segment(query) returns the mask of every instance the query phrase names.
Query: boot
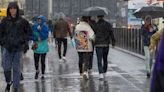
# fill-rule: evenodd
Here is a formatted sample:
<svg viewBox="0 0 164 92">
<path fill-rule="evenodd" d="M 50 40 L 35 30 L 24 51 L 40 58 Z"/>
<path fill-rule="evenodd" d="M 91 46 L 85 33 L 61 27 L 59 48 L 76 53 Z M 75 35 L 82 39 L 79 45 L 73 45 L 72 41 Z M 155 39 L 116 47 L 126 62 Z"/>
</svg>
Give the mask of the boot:
<svg viewBox="0 0 164 92">
<path fill-rule="evenodd" d="M 43 81 L 45 78 L 43 74 L 41 78 Z"/>
<path fill-rule="evenodd" d="M 6 92 L 10 92 L 10 88 L 11 84 L 7 84 L 5 91 Z"/>
<path fill-rule="evenodd" d="M 21 81 L 24 80 L 23 74 L 21 73 L 20 79 Z"/>
<path fill-rule="evenodd" d="M 38 79 L 39 73 L 40 72 L 36 72 L 35 77 L 35 79 Z"/>
</svg>

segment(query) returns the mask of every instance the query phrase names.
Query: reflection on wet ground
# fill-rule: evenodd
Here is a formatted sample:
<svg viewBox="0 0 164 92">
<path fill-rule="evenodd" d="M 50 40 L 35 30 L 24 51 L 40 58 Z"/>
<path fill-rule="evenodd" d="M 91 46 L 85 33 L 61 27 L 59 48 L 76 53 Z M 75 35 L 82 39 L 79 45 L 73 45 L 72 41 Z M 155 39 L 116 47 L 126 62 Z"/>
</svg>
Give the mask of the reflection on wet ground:
<svg viewBox="0 0 164 92">
<path fill-rule="evenodd" d="M 97 63 L 96 58 L 94 55 L 93 71 L 90 75 L 90 79 L 88 80 L 80 79 L 78 71 L 78 58 L 76 52 L 72 47 L 68 51 L 67 60 L 64 64 L 64 62 L 60 63 L 58 60 L 57 50 L 53 47 L 50 48 L 54 50 L 52 50 L 48 53 L 46 61 L 46 70 L 45 79 L 43 80 L 39 77 L 38 81 L 34 79 L 35 70 L 34 66 L 33 55 L 32 51 L 28 51 L 27 55 L 24 58 L 24 69 L 23 71 L 24 79 L 21 83 L 20 92 L 148 92 L 149 86 L 149 80 L 147 80 L 145 75 L 141 72 L 135 75 L 130 74 L 124 70 L 122 70 L 118 65 L 112 64 L 110 61 L 107 74 L 105 79 L 103 80 L 99 80 L 99 75 L 97 69 Z M 2 70 L 0 67 L 0 82 L 1 80 L 0 87 L 0 92 L 4 92 L 5 84 L 6 86 L 5 81 Z"/>
</svg>

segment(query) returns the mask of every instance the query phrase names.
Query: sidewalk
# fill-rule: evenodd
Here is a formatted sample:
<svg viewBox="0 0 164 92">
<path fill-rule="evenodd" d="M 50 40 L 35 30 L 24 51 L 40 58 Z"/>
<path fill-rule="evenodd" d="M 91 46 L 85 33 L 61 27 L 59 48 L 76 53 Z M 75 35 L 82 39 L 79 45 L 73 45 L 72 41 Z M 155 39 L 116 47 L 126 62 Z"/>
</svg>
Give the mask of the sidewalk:
<svg viewBox="0 0 164 92">
<path fill-rule="evenodd" d="M 139 58 L 129 54 L 120 51 L 116 49 L 110 49 L 109 54 L 108 60 L 109 60 L 107 76 L 105 80 L 104 81 L 100 81 L 97 67 L 97 60 L 95 52 L 94 54 L 93 71 L 88 81 L 81 80 L 79 76 L 78 67 L 78 58 L 76 50 L 69 44 L 68 48 L 67 57 L 67 62 L 65 63 L 59 63 L 59 61 L 58 57 L 57 50 L 52 44 L 50 47 L 50 51 L 47 56 L 46 61 L 46 70 L 45 81 L 41 81 L 41 79 L 35 80 L 34 77 L 35 71 L 33 57 L 33 53 L 30 49 L 24 59 L 24 70 L 23 74 L 25 79 L 21 83 L 21 91 L 19 92 L 29 92 L 29 88 L 31 92 L 148 92 L 149 86 L 149 81 L 146 77 L 145 70 L 145 65 L 143 60 Z M 0 92 L 4 92 L 1 90 L 4 90 L 6 84 L 4 79 L 3 74 L 1 67 L 0 68 Z"/>
</svg>

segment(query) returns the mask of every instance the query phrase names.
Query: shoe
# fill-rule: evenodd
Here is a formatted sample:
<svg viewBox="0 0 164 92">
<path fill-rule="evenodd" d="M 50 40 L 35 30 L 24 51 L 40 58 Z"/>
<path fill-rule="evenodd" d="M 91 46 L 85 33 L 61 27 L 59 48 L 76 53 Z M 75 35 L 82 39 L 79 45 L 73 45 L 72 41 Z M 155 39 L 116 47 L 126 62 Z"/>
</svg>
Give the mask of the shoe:
<svg viewBox="0 0 164 92">
<path fill-rule="evenodd" d="M 40 72 L 36 72 L 35 77 L 35 79 L 38 79 L 39 73 Z"/>
<path fill-rule="evenodd" d="M 20 79 L 21 81 L 24 80 L 23 74 L 21 73 Z"/>
<path fill-rule="evenodd" d="M 85 79 L 89 79 L 89 77 L 88 72 L 84 72 L 83 75 L 84 80 Z"/>
<path fill-rule="evenodd" d="M 151 74 L 149 73 L 147 73 L 147 78 L 150 78 Z"/>
<path fill-rule="evenodd" d="M 6 92 L 10 92 L 10 88 L 11 84 L 7 84 L 5 91 Z"/>
<path fill-rule="evenodd" d="M 43 81 L 45 78 L 43 74 L 41 78 Z"/>
<path fill-rule="evenodd" d="M 104 75 L 103 74 L 99 74 L 99 78 L 100 80 L 104 78 Z"/>
<path fill-rule="evenodd" d="M 66 61 L 66 57 L 64 56 L 61 58 L 65 61 Z"/>
</svg>

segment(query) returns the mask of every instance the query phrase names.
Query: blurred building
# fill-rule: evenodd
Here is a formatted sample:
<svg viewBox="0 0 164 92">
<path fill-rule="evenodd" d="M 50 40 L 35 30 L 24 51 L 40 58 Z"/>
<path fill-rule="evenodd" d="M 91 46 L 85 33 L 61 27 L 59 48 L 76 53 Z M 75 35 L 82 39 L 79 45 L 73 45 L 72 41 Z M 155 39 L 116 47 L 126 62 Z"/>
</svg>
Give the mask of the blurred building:
<svg viewBox="0 0 164 92">
<path fill-rule="evenodd" d="M 54 16 L 60 12 L 62 12 L 67 16 L 75 20 L 78 18 L 76 17 L 80 17 L 80 13 L 81 13 L 83 9 L 93 6 L 100 6 L 108 8 L 110 11 L 109 15 L 106 16 L 107 19 L 116 27 L 127 27 L 127 11 L 128 5 L 126 0 L 27 0 L 25 1 L 26 5 L 25 10 L 27 16 L 30 17 L 32 17 L 41 14 L 49 18 L 54 18 Z"/>
<path fill-rule="evenodd" d="M 13 1 L 17 1 L 20 8 L 20 9 L 24 9 L 25 7 L 25 0 L 15 0 Z"/>
<path fill-rule="evenodd" d="M 81 13 L 83 9 L 93 6 L 100 6 L 108 8 L 110 10 L 109 15 L 106 16 L 106 19 L 112 23 L 114 27 L 127 27 L 127 10 L 128 4 L 127 6 L 127 1 L 121 0 L 53 0 L 53 13 L 54 15 L 59 12 L 64 12 L 67 16 L 71 16 L 74 20 L 75 19 L 80 16 L 80 12 Z"/>
<path fill-rule="evenodd" d="M 117 8 L 115 9 L 117 9 L 115 13 L 116 13 L 116 19 L 117 23 L 116 21 L 116 26 L 120 28 L 127 28 L 128 26 L 128 0 L 117 0 L 117 5 L 116 3 Z"/>
<path fill-rule="evenodd" d="M 48 17 L 48 9 L 49 11 L 48 4 L 48 0 L 25 0 L 25 13 L 26 17 L 31 18 L 34 16 L 40 15 L 44 15 L 44 16 Z"/>
<path fill-rule="evenodd" d="M 22 9 L 25 7 L 25 0 L 0 0 L 0 7 L 3 8 L 1 7 L 6 8 L 7 7 L 9 2 L 14 1 L 18 2 L 19 7 Z"/>
<path fill-rule="evenodd" d="M 132 0 L 128 2 L 128 28 L 140 28 L 142 24 L 142 19 L 138 18 L 136 18 L 133 14 L 136 10 L 144 6 L 148 6 L 148 2 L 145 0 Z"/>
<path fill-rule="evenodd" d="M 9 0 L 0 0 L 0 7 L 2 8 L 3 7 L 7 7 L 9 1 L 10 3 L 10 0 Z"/>
</svg>

